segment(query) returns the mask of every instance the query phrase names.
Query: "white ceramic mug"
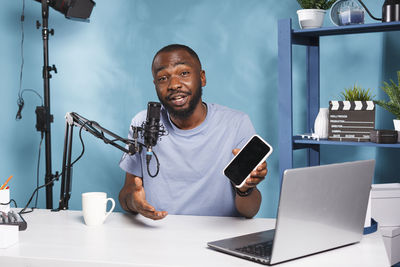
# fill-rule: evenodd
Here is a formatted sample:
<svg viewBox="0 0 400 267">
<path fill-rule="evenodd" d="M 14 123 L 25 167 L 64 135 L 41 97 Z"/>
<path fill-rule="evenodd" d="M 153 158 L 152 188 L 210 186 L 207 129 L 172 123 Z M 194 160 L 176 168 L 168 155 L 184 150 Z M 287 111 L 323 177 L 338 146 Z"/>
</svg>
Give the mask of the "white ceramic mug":
<svg viewBox="0 0 400 267">
<path fill-rule="evenodd" d="M 115 201 L 111 198 L 107 198 L 107 194 L 103 192 L 90 192 L 82 194 L 82 208 L 84 220 L 86 225 L 90 226 L 94 226 L 101 225 L 114 209 L 115 207 Z M 111 209 L 107 212 L 107 201 L 111 201 L 112 205 Z"/>
<path fill-rule="evenodd" d="M 2 189 L 4 190 L 0 190 L 0 203 L 6 204 L 5 203 L 10 203 L 10 190 L 8 189 Z M 4 205 L 2 205 L 0 204 L 0 211 L 2 212 L 6 212 L 10 211 L 10 204 Z"/>
</svg>

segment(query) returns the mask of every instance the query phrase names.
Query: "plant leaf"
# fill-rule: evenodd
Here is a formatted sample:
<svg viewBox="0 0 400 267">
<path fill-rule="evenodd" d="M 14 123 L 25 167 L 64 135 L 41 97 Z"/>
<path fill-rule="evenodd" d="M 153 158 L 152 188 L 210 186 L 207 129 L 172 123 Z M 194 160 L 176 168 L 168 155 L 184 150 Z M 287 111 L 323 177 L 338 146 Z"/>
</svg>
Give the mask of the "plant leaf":
<svg viewBox="0 0 400 267">
<path fill-rule="evenodd" d="M 386 93 L 389 98 L 389 101 L 380 100 L 376 101 L 376 105 L 377 104 L 385 109 L 395 115 L 397 119 L 400 119 L 400 71 L 397 71 L 397 76 L 398 84 L 397 84 L 392 80 L 390 80 L 390 83 L 384 81 L 382 86 L 381 89 Z"/>
<path fill-rule="evenodd" d="M 373 100 L 374 96 L 371 95 L 370 89 L 365 89 L 361 87 L 357 86 L 357 84 L 356 83 L 353 87 L 344 89 L 344 92 L 341 92 L 341 97 L 343 100 L 350 101 L 368 101 Z"/>
<path fill-rule="evenodd" d="M 332 6 L 335 1 L 336 0 L 297 0 L 302 9 L 324 9 L 324 10 L 328 9 Z"/>
</svg>

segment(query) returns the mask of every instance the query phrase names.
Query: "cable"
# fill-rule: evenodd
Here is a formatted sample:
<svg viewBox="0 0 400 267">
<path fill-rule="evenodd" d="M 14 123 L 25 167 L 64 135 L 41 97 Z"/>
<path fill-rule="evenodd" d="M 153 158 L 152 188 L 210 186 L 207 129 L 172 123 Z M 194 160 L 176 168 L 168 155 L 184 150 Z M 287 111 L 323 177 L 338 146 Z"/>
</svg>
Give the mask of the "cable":
<svg viewBox="0 0 400 267">
<path fill-rule="evenodd" d="M 17 208 L 17 204 L 15 200 L 14 199 L 10 199 L 10 201 L 6 203 L 0 203 L 0 205 L 8 205 L 12 203 L 10 202 L 14 203 L 15 207 L 16 208 Z"/>
<path fill-rule="evenodd" d="M 21 57 L 21 64 L 20 69 L 19 86 L 18 97 L 17 101 L 18 109 L 15 120 L 19 120 L 22 119 L 22 115 L 21 115 L 24 104 L 23 93 L 26 91 L 31 91 L 35 93 L 41 100 L 43 107 L 43 100 L 41 96 L 36 90 L 32 89 L 26 89 L 22 90 L 23 73 L 24 65 L 24 28 L 25 14 L 24 16 L 25 10 L 25 0 L 23 0 L 22 3 L 22 11 L 20 21 L 21 19 L 21 43 L 20 47 Z"/>
<path fill-rule="evenodd" d="M 81 127 L 79 131 L 79 136 L 82 146 L 82 150 L 80 155 L 71 163 L 71 167 L 82 157 L 85 151 L 85 147 L 82 136 L 82 130 L 86 124 L 91 123 L 93 122 L 91 121 L 86 121 Z"/>
<path fill-rule="evenodd" d="M 56 176 L 51 180 L 47 183 L 43 185 L 37 187 L 32 194 L 30 198 L 25 206 L 19 213 L 19 214 L 23 214 L 32 212 L 37 206 L 35 203 L 35 206 L 30 209 L 32 210 L 26 211 L 26 210 L 31 202 L 35 194 L 37 195 L 38 194 L 38 190 L 51 184 L 55 182 L 54 181 L 58 180 L 59 177 L 63 175 L 63 173 L 58 174 L 58 172 L 56 172 Z M 82 145 L 82 151 L 80 155 L 71 163 L 71 167 L 82 157 L 85 151 L 85 146 L 82 137 L 82 130 L 85 124 L 90 123 L 92 122 L 88 121 L 81 126 L 79 133 L 80 140 Z M 39 164 L 40 158 L 39 156 L 38 162 L 38 166 Z M 41 148 L 41 145 L 43 138 L 41 140 L 40 146 Z M 39 149 L 39 155 L 40 157 L 40 147 Z"/>
<path fill-rule="evenodd" d="M 157 170 L 156 168 L 156 172 L 153 176 L 150 172 L 149 166 L 150 160 L 152 158 L 148 157 L 147 156 L 149 155 L 146 155 L 147 168 L 147 173 L 148 171 L 149 176 L 153 178 L 157 176 L 159 172 L 160 166 L 159 161 L 157 156 L 154 152 L 154 150 L 152 153 L 154 156 L 156 160 Z"/>
<path fill-rule="evenodd" d="M 19 213 L 19 214 L 23 214 L 32 212 L 35 208 L 36 207 L 31 208 L 31 210 L 27 211 L 25 211 L 28 207 L 34 196 L 37 191 L 38 193 L 38 190 L 49 185 L 59 178 L 62 175 L 60 174 L 58 175 L 57 175 L 51 180 L 47 183 L 36 188 L 32 194 L 30 198 L 25 206 Z"/>
<path fill-rule="evenodd" d="M 377 18 L 372 15 L 366 6 L 362 1 L 363 0 L 358 0 L 358 1 L 364 8 L 372 19 L 380 21 L 384 20 L 381 18 Z"/>
<path fill-rule="evenodd" d="M 21 95 L 22 85 L 23 70 L 24 64 L 24 52 L 23 48 L 24 42 L 24 26 L 25 14 L 24 16 L 25 8 L 25 0 L 23 0 L 22 12 L 21 17 L 21 48 L 20 46 L 21 52 L 21 59 L 20 76 L 19 91 L 18 96 L 20 96 Z"/>
<path fill-rule="evenodd" d="M 24 92 L 29 91 L 35 94 L 39 97 L 41 101 L 41 105 L 43 106 L 43 99 L 42 97 L 36 90 L 32 89 L 24 89 L 23 91 L 22 89 L 21 96 L 21 97 L 17 100 L 22 99 L 22 101 L 23 101 L 22 97 Z"/>
</svg>

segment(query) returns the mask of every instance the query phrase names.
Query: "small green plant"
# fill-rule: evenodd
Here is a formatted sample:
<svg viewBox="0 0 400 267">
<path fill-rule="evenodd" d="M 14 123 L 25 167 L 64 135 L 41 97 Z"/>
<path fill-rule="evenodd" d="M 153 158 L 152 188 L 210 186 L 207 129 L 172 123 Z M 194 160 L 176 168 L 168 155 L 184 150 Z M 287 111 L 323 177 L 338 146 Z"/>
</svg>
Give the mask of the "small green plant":
<svg viewBox="0 0 400 267">
<path fill-rule="evenodd" d="M 344 92 L 341 92 L 341 98 L 346 101 L 369 101 L 373 100 L 374 96 L 371 95 L 370 89 L 365 89 L 361 87 L 357 86 L 357 84 L 353 85 L 355 86 L 349 88 L 345 88 Z"/>
<path fill-rule="evenodd" d="M 297 1 L 303 9 L 321 9 L 326 10 L 330 8 L 334 3 L 337 0 L 297 0 Z"/>
<path fill-rule="evenodd" d="M 392 80 L 390 80 L 390 83 L 384 82 L 382 83 L 385 85 L 380 88 L 388 95 L 389 99 L 389 101 L 387 102 L 383 100 L 379 100 L 375 101 L 376 104 L 382 107 L 396 116 L 396 119 L 400 119 L 400 71 L 397 71 L 398 84 L 397 84 Z"/>
</svg>

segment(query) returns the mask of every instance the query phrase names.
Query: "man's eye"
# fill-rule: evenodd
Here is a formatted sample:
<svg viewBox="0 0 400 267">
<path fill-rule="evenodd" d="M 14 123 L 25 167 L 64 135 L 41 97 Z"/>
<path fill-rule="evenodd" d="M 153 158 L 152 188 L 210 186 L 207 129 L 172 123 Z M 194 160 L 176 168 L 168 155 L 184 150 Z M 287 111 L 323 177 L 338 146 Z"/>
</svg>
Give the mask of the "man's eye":
<svg viewBox="0 0 400 267">
<path fill-rule="evenodd" d="M 189 73 L 189 71 L 184 71 L 180 74 L 183 76 L 187 76 Z"/>
<path fill-rule="evenodd" d="M 160 77 L 157 79 L 159 83 L 160 82 L 166 81 L 167 78 L 164 76 L 163 76 L 161 77 Z"/>
</svg>

